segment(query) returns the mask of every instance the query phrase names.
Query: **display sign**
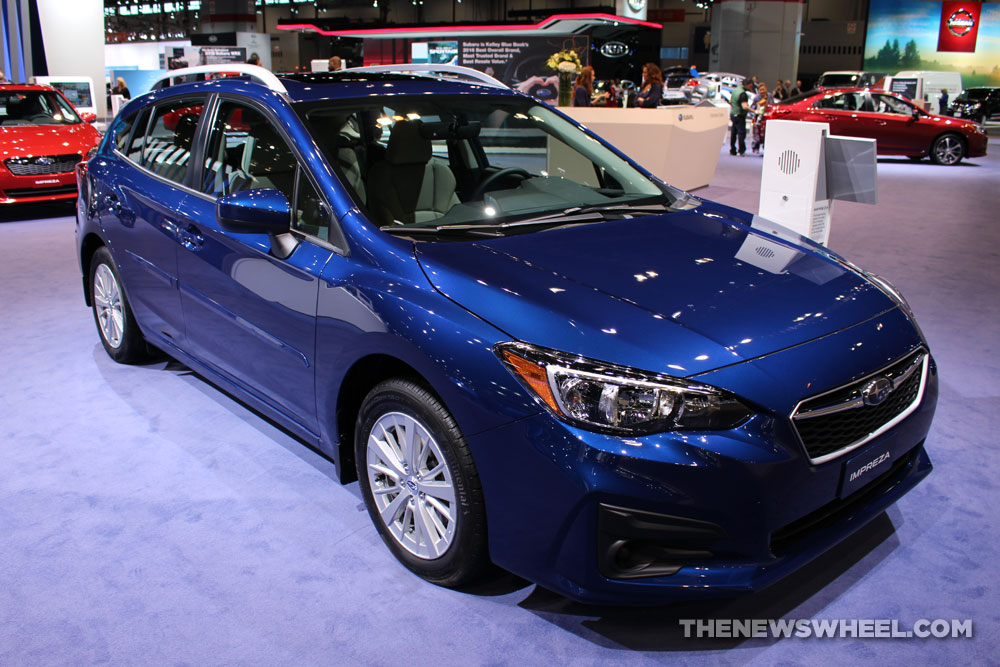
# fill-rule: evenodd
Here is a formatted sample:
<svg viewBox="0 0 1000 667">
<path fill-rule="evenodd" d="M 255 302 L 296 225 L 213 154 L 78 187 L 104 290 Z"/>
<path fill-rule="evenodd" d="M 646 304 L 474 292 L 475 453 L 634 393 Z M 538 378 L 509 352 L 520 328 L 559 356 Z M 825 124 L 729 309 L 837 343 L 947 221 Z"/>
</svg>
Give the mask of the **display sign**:
<svg viewBox="0 0 1000 667">
<path fill-rule="evenodd" d="M 939 31 L 937 51 L 942 52 L 975 52 L 981 16 L 981 1 L 948 1 L 942 2 L 941 22 Z"/>
<path fill-rule="evenodd" d="M 963 87 L 1000 86 L 1000 12 L 1000 2 L 936 0 L 868 0 L 869 7 L 863 65 L 864 70 L 892 74 L 903 71 L 957 72 L 961 74 Z M 957 91 L 949 90 L 953 96 Z"/>
<path fill-rule="evenodd" d="M 912 100 L 917 98 L 918 79 L 914 78 L 899 78 L 893 77 L 891 80 L 890 91 L 901 95 Z"/>
<path fill-rule="evenodd" d="M 443 41 L 415 42 L 411 44 L 411 62 L 418 64 L 422 63 L 437 64 L 453 64 L 457 63 L 459 55 L 459 43 L 456 39 L 452 41 Z"/>
</svg>

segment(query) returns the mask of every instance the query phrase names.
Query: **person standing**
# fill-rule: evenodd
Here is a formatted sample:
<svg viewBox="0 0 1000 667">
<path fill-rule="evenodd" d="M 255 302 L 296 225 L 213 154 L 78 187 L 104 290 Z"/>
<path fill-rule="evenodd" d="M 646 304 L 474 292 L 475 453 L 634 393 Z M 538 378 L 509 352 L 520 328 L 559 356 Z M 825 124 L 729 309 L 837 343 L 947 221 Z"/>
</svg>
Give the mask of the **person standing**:
<svg viewBox="0 0 1000 667">
<path fill-rule="evenodd" d="M 112 89 L 111 93 L 114 94 L 121 95 L 125 100 L 129 100 L 131 97 L 130 92 L 123 77 L 117 77 L 116 82 L 116 86 Z"/>
<path fill-rule="evenodd" d="M 758 94 L 752 105 L 752 153 L 757 154 L 764 141 L 764 126 L 763 115 L 768 105 L 773 104 L 774 99 L 767 89 L 766 84 L 762 83 L 758 87 Z"/>
<path fill-rule="evenodd" d="M 572 101 L 572 106 L 577 107 L 587 107 L 591 106 L 591 100 L 593 93 L 593 89 L 594 69 L 590 66 L 585 66 L 581 70 L 576 79 Z"/>
<path fill-rule="evenodd" d="M 642 72 L 642 87 L 638 95 L 637 102 L 637 106 L 641 108 L 654 108 L 659 106 L 662 99 L 663 91 L 663 83 L 662 72 L 656 64 L 650 62 L 644 65 Z"/>
<path fill-rule="evenodd" d="M 750 79 L 744 79 L 731 93 L 730 102 L 731 108 L 730 119 L 732 124 L 730 139 L 730 155 L 737 155 L 737 142 L 738 140 L 739 155 L 744 155 L 746 150 L 746 122 L 749 109 L 749 99 L 746 88 L 751 84 Z"/>
<path fill-rule="evenodd" d="M 948 115 L 949 108 L 949 97 L 947 89 L 942 89 L 941 94 L 939 98 L 939 115 Z"/>
<path fill-rule="evenodd" d="M 780 101 L 786 99 L 788 96 L 788 92 L 785 87 L 781 79 L 778 79 L 773 93 L 773 97 L 774 101 Z"/>
<path fill-rule="evenodd" d="M 794 96 L 801 94 L 803 92 L 802 87 L 802 80 L 796 80 L 796 84 L 791 90 L 789 95 Z"/>
</svg>

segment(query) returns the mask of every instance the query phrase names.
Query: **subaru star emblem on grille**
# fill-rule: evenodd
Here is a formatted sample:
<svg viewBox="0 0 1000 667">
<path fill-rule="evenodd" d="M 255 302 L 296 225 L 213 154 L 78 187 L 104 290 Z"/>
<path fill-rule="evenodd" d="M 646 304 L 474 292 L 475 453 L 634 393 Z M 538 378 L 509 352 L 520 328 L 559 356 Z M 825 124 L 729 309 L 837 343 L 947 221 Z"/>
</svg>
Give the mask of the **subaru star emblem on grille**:
<svg viewBox="0 0 1000 667">
<path fill-rule="evenodd" d="M 865 385 L 861 392 L 864 403 L 872 406 L 881 404 L 888 396 L 892 390 L 892 382 L 885 377 L 881 377 L 874 380 Z"/>
<path fill-rule="evenodd" d="M 42 156 L 35 159 L 35 163 L 41 165 L 51 165 L 55 163 L 55 159 L 51 157 L 46 156 Z"/>
</svg>

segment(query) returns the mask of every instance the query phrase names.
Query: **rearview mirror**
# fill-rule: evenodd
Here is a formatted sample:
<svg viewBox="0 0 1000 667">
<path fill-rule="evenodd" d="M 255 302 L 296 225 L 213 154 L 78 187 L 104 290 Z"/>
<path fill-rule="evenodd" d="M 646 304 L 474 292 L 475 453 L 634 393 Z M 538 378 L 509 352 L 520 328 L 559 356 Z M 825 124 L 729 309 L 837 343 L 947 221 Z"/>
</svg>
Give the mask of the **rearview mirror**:
<svg viewBox="0 0 1000 667">
<path fill-rule="evenodd" d="M 270 233 L 277 234 L 285 232 L 289 229 L 291 212 L 288 200 L 279 190 L 269 188 L 247 190 L 220 197 L 217 201 L 216 214 L 218 222 L 223 229 L 236 233 Z"/>
</svg>

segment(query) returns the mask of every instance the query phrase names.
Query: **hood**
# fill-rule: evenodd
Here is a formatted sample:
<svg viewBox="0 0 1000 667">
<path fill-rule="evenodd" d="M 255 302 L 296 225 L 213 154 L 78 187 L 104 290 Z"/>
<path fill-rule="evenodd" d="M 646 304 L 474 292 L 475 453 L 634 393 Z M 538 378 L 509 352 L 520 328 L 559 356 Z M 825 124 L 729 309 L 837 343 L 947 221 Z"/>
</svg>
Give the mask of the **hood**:
<svg viewBox="0 0 1000 667">
<path fill-rule="evenodd" d="M 46 155 L 85 154 L 100 141 L 100 134 L 88 122 L 69 125 L 21 126 L 0 127 L 0 160 L 16 157 Z"/>
<path fill-rule="evenodd" d="M 893 308 L 897 304 L 868 280 L 846 267 L 823 249 L 796 245 L 790 239 L 803 240 L 782 227 L 755 217 L 751 222 L 722 206 L 702 204 L 698 209 L 650 217 L 577 226 L 472 243 L 417 243 L 417 256 L 434 288 L 518 340 L 596 359 L 674 375 L 696 374 L 770 353 L 835 332 Z"/>
</svg>

